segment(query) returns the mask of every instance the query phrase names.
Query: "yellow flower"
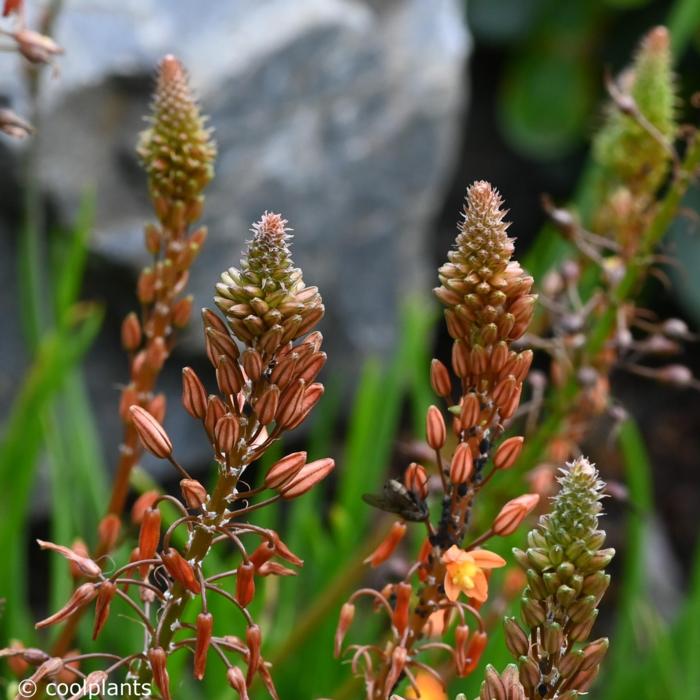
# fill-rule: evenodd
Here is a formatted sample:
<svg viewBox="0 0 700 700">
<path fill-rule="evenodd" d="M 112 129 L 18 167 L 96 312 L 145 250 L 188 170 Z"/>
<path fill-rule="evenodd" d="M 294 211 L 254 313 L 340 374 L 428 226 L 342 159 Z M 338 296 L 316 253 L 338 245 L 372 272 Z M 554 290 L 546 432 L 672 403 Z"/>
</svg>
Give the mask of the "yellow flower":
<svg viewBox="0 0 700 700">
<path fill-rule="evenodd" d="M 420 697 L 420 700 L 447 700 L 447 696 L 444 688 L 440 682 L 432 675 L 424 671 L 419 671 L 416 675 L 416 683 L 420 692 L 418 696 L 412 686 L 406 692 L 406 700 L 414 699 Z"/>
<path fill-rule="evenodd" d="M 460 592 L 480 603 L 485 602 L 488 596 L 488 581 L 484 570 L 505 566 L 506 561 L 498 555 L 487 550 L 478 549 L 470 551 L 465 551 L 454 545 L 443 555 L 442 560 L 446 567 L 446 573 L 444 582 L 445 592 L 448 598 L 453 601 L 457 599 Z"/>
</svg>

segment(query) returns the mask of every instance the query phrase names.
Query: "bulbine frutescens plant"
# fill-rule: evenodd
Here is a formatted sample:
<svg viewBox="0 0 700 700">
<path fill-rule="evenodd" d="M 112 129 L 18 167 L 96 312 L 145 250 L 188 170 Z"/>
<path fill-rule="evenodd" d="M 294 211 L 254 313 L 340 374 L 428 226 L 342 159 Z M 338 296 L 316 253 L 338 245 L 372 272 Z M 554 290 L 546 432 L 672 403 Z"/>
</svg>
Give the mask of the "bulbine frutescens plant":
<svg viewBox="0 0 700 700">
<path fill-rule="evenodd" d="M 202 425 L 216 468 L 211 489 L 194 479 L 176 459 L 173 443 L 163 428 L 164 400 L 153 393 L 155 381 L 171 349 L 174 329 L 187 321 L 192 301 L 179 296 L 187 281 L 188 269 L 204 239 L 204 229 L 189 230 L 202 211 L 202 190 L 212 177 L 213 143 L 191 96 L 182 65 L 170 56 L 160 66 L 151 126 L 143 135 L 138 150 L 148 173 L 152 199 L 159 223 L 146 228 L 146 243 L 156 262 L 142 272 L 137 286 L 142 315 L 129 315 L 123 324 L 122 343 L 130 354 L 130 383 L 123 389 L 120 410 L 125 423 L 125 439 L 108 514 L 100 525 L 97 549 L 91 556 L 84 546 L 39 541 L 40 546 L 66 557 L 79 584 L 63 608 L 36 624 L 39 629 L 69 621 L 58 647 L 68 647 L 75 622 L 87 609 L 94 608 L 93 638 L 97 638 L 119 604 L 144 626 L 143 644 L 128 655 L 117 657 L 107 649 L 85 654 L 78 651 L 25 649 L 19 642 L 1 652 L 16 673 L 38 686 L 58 680 L 85 679 L 77 698 L 100 689 L 112 676 L 126 676 L 137 693 L 173 698 L 167 666 L 171 654 L 192 652 L 194 678 L 203 679 L 210 655 L 219 658 L 229 685 L 243 698 L 258 677 L 273 697 L 277 696 L 268 665 L 261 655 L 262 633 L 249 611 L 259 577 L 294 574 L 282 562 L 300 567 L 302 560 L 289 550 L 276 532 L 247 522 L 247 514 L 280 500 L 300 497 L 335 468 L 332 458 L 307 463 L 305 451 L 290 454 L 273 464 L 256 489 L 245 482 L 246 472 L 282 435 L 303 423 L 323 394 L 323 386 L 315 379 L 325 363 L 321 334 L 313 329 L 325 312 L 317 287 L 307 286 L 291 258 L 286 222 L 279 214 L 265 213 L 252 229 L 253 234 L 239 266 L 223 272 L 214 297 L 221 315 L 207 308 L 203 312 L 205 343 L 217 389 L 211 394 L 191 367 L 183 370 L 182 406 Z M 132 519 L 139 526 L 138 539 L 128 562 L 115 562 L 102 555 L 112 552 L 121 535 L 121 514 L 126 497 L 129 475 L 138 460 L 141 445 L 156 457 L 170 461 L 181 477 L 179 495 L 146 492 L 133 504 Z M 209 561 L 220 548 L 236 550 L 240 559 L 234 569 L 216 570 Z M 228 599 L 233 612 L 224 619 L 214 619 L 206 602 L 212 595 Z M 178 515 L 172 522 L 164 522 L 163 504 L 174 506 Z M 97 670 L 81 671 L 86 663 Z"/>
</svg>

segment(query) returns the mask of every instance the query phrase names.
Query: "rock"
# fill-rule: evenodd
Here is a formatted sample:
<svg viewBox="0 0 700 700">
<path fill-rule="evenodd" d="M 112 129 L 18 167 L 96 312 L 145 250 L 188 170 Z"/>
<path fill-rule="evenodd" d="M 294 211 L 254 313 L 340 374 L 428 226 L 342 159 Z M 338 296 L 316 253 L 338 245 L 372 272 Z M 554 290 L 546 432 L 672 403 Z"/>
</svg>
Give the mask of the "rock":
<svg viewBox="0 0 700 700">
<path fill-rule="evenodd" d="M 41 176 L 63 217 L 69 218 L 86 187 L 97 194 L 97 223 L 93 248 L 109 264 L 137 269 L 147 261 L 142 246 L 142 223 L 153 218 L 133 146 L 148 104 L 154 66 L 164 53 L 176 53 L 189 68 L 193 83 L 214 126 L 219 149 L 216 179 L 208 190 L 205 219 L 211 233 L 189 284 L 199 306 L 209 304 L 220 271 L 237 263 L 251 223 L 266 209 L 282 212 L 295 230 L 295 261 L 305 269 L 305 280 L 320 287 L 328 310 L 322 325 L 333 367 L 355 374 L 366 354 L 388 355 L 396 338 L 397 309 L 410 292 L 430 290 L 435 274 L 429 246 L 430 227 L 440 208 L 451 169 L 465 97 L 464 72 L 469 43 L 460 0 L 264 0 L 238 0 L 231 2 L 175 0 L 74 0 L 60 14 L 55 36 L 66 49 L 58 79 L 47 81 L 41 141 Z M 133 304 L 132 291 L 105 289 L 103 293 L 120 312 Z M 185 347 L 191 353 L 203 345 L 196 323 Z M 14 93 L 14 107 L 21 103 L 16 86 L 0 83 L 0 92 Z"/>
</svg>

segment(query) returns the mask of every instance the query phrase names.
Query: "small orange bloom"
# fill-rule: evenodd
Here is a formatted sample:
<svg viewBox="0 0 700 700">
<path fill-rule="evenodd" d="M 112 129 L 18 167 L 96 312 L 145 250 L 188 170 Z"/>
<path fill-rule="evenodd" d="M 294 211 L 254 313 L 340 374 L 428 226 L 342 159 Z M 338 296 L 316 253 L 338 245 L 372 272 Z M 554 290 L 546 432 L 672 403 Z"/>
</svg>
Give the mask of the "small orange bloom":
<svg viewBox="0 0 700 700">
<path fill-rule="evenodd" d="M 416 675 L 416 683 L 420 692 L 419 697 L 416 693 L 413 687 L 409 687 L 405 696 L 407 700 L 420 697 L 421 700 L 447 700 L 447 695 L 443 686 L 434 676 L 424 671 L 419 671 Z"/>
<path fill-rule="evenodd" d="M 485 602 L 488 596 L 488 581 L 484 570 L 505 566 L 506 561 L 498 555 L 487 550 L 478 549 L 470 551 L 465 551 L 454 545 L 443 555 L 442 560 L 446 565 L 446 573 L 444 582 L 445 592 L 448 598 L 453 601 L 457 599 L 460 592 L 480 603 Z"/>
</svg>

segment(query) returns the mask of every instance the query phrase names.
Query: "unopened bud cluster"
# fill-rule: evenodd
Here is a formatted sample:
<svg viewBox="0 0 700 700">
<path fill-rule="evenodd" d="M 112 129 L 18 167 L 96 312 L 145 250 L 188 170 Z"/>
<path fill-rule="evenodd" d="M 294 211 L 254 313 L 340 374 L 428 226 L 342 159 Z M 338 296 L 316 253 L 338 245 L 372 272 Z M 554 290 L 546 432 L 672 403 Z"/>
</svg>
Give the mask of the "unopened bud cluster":
<svg viewBox="0 0 700 700">
<path fill-rule="evenodd" d="M 597 470 L 584 457 L 566 465 L 558 479 L 560 488 L 550 514 L 541 516 L 538 526 L 528 534 L 528 550 L 514 549 L 515 557 L 525 571 L 528 584 L 523 595 L 521 607 L 525 629 L 512 617 L 505 621 L 506 642 L 510 651 L 518 660 L 520 680 L 528 698 L 538 697 L 569 698 L 572 691 L 584 692 L 594 680 L 608 646 L 607 639 L 600 639 L 581 646 L 589 637 L 598 614 L 597 607 L 609 584 L 610 578 L 604 571 L 614 555 L 614 550 L 603 548 L 605 533 L 598 529 L 604 483 L 599 480 Z"/>
</svg>

